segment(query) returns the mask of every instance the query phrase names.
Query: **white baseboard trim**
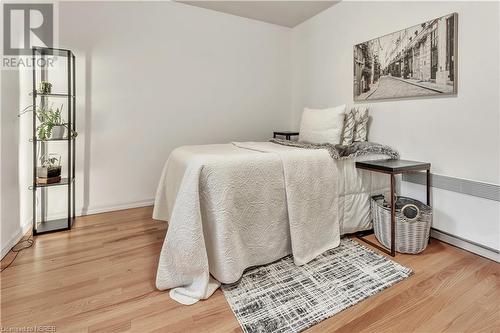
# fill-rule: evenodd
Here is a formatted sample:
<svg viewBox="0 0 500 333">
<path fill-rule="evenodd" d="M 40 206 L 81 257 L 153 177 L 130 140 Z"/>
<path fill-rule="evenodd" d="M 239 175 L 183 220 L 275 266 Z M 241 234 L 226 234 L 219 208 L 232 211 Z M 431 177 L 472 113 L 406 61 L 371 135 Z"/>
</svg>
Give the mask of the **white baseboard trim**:
<svg viewBox="0 0 500 333">
<path fill-rule="evenodd" d="M 128 203 L 124 203 L 113 205 L 92 207 L 87 209 L 83 208 L 77 209 L 76 216 L 83 216 L 95 214 L 115 211 L 127 209 L 143 207 L 150 206 L 154 204 L 154 199 L 150 199 L 146 200 Z M 2 260 L 6 254 L 21 240 L 23 236 L 32 226 L 32 219 L 31 219 L 24 222 L 22 226 L 20 226 L 18 230 L 5 245 L 2 246 L 1 251 L 1 255 Z M 61 213 L 53 214 L 47 217 L 50 219 L 62 218 L 67 215 Z"/>
<path fill-rule="evenodd" d="M 0 258 L 3 259 L 8 252 L 17 244 L 28 231 L 31 227 L 31 220 L 27 221 L 25 221 L 22 226 L 19 227 L 17 232 L 13 235 L 7 243 L 2 246 L 0 254 Z"/>
<path fill-rule="evenodd" d="M 82 208 L 77 212 L 76 216 L 83 216 L 101 213 L 121 210 L 135 208 L 150 206 L 154 205 L 154 199 L 150 199 L 146 200 L 127 203 L 123 203 L 114 205 L 102 206 L 96 206 L 88 208 Z"/>
<path fill-rule="evenodd" d="M 500 262 L 500 252 L 494 249 L 489 248 L 468 240 L 464 239 L 460 237 L 449 234 L 440 230 L 432 229 L 431 232 L 431 237 L 473 253 L 494 261 Z"/>
</svg>

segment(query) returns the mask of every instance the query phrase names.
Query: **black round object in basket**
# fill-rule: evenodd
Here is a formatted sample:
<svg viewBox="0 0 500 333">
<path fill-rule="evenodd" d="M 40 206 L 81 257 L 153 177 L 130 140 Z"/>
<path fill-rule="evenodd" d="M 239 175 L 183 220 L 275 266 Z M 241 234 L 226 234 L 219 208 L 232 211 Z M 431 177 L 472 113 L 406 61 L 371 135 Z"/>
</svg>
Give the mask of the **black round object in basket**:
<svg viewBox="0 0 500 333">
<path fill-rule="evenodd" d="M 419 218 L 420 214 L 420 209 L 414 204 L 406 204 L 401 208 L 401 212 L 404 217 L 409 221 L 413 221 Z"/>
</svg>

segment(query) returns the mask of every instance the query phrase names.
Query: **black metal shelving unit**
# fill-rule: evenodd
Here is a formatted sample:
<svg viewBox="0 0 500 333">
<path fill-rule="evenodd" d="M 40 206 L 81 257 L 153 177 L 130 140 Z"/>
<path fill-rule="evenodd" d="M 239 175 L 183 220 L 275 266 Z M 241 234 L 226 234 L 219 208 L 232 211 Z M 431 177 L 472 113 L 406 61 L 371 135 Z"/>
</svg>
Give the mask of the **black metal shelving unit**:
<svg viewBox="0 0 500 333">
<path fill-rule="evenodd" d="M 64 230 L 70 230 L 75 218 L 75 154 L 76 156 L 75 137 L 71 134 L 76 132 L 76 118 L 75 109 L 76 105 L 75 66 L 75 57 L 71 50 L 53 48 L 37 47 L 32 47 L 33 87 L 32 93 L 33 101 L 33 132 L 31 140 L 33 144 L 33 182 L 31 188 L 33 196 L 33 235 L 37 235 Z M 63 99 L 67 99 L 67 137 L 63 139 L 56 139 L 40 140 L 37 136 L 37 121 L 36 112 L 37 106 L 46 106 L 51 98 Z M 58 142 L 67 142 L 67 175 L 61 179 L 59 183 L 45 184 L 37 184 L 37 169 L 39 158 L 51 149 L 51 145 L 57 145 Z M 67 89 L 65 93 L 38 94 L 36 87 L 39 79 L 44 81 L 48 80 L 49 71 L 56 69 L 48 67 L 47 57 L 61 57 L 66 59 L 67 65 Z M 61 186 L 67 187 L 67 217 L 56 219 L 47 220 L 47 206 L 49 193 L 50 189 Z M 40 191 L 40 218 L 37 217 L 37 195 Z M 38 152 L 40 148 L 40 156 Z"/>
</svg>

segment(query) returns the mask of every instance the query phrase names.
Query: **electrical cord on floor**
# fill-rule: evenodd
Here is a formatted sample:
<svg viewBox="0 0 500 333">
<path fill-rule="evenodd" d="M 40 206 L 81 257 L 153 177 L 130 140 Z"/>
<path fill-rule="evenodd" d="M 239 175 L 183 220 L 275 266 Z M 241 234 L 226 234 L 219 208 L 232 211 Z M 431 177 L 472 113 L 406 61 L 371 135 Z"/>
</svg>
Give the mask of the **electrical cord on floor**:
<svg viewBox="0 0 500 333">
<path fill-rule="evenodd" d="M 32 247 L 34 243 L 33 235 L 31 232 L 29 236 L 27 239 L 22 239 L 8 252 L 12 252 L 15 253 L 14 257 L 5 267 L 1 268 L 0 273 L 7 269 L 16 259 L 19 253 L 20 252 L 28 248 Z M 27 244 L 20 247 L 23 243 Z"/>
</svg>

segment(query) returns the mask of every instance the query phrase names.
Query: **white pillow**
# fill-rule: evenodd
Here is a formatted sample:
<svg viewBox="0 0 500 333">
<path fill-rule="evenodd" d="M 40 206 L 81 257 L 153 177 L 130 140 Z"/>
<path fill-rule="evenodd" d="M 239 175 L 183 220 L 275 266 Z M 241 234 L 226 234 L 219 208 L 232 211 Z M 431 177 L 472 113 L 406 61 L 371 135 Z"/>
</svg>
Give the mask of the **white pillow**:
<svg viewBox="0 0 500 333">
<path fill-rule="evenodd" d="M 336 107 L 324 109 L 313 109 L 305 108 L 302 115 L 299 137 L 299 142 L 313 143 L 320 144 L 324 143 L 337 144 L 341 143 L 341 137 L 343 129 L 346 104 Z"/>
</svg>

